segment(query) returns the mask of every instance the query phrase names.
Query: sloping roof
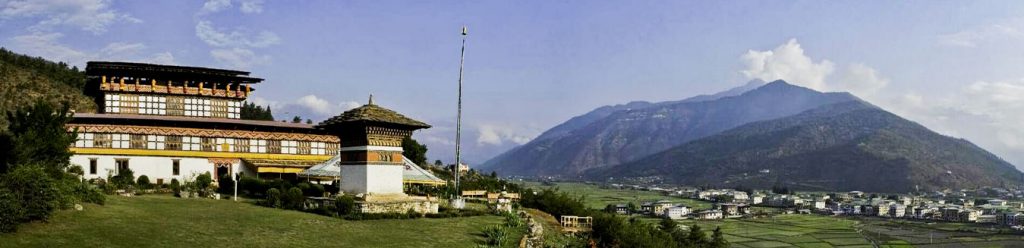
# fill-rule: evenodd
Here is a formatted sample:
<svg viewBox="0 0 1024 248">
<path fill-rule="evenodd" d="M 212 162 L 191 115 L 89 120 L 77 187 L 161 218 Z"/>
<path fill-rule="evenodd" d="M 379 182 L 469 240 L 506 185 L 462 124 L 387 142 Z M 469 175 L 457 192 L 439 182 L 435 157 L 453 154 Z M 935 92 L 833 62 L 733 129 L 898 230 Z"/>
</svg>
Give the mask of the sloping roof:
<svg viewBox="0 0 1024 248">
<path fill-rule="evenodd" d="M 411 161 L 403 156 L 403 160 L 405 167 L 403 174 L 403 181 L 406 182 L 430 184 L 445 184 L 446 182 Z M 340 158 L 339 154 L 334 156 L 328 160 L 313 166 L 297 174 L 302 177 L 325 177 L 336 178 L 340 176 L 340 170 L 339 166 Z"/>
<path fill-rule="evenodd" d="M 316 165 L 319 163 L 315 161 L 301 160 L 291 160 L 269 159 L 243 159 L 244 161 L 257 167 L 297 167 L 304 168 Z"/>
<path fill-rule="evenodd" d="M 407 117 L 392 110 L 373 104 L 372 97 L 370 103 L 348 111 L 324 121 L 317 125 L 317 127 L 324 127 L 337 125 L 346 123 L 369 122 L 395 124 L 418 128 L 427 128 L 432 127 L 425 123 Z"/>
</svg>

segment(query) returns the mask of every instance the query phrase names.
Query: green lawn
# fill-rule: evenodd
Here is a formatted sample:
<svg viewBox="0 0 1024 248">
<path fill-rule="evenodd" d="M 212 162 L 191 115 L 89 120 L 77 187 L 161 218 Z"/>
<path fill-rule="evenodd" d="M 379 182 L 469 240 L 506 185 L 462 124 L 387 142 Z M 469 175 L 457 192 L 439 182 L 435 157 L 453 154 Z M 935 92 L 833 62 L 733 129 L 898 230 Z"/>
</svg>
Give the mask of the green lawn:
<svg viewBox="0 0 1024 248">
<path fill-rule="evenodd" d="M 481 231 L 487 226 L 503 223 L 503 217 L 489 216 L 437 219 L 349 221 L 307 213 L 261 207 L 248 203 L 238 203 L 226 200 L 180 199 L 168 196 L 146 196 L 128 198 L 110 195 L 106 206 L 86 205 L 84 211 L 67 210 L 56 213 L 48 223 L 33 223 L 21 226 L 15 234 L 0 234 L 0 247 L 212 247 L 216 246 L 237 247 L 413 247 L 474 247 L 483 242 Z"/>
<path fill-rule="evenodd" d="M 523 182 L 524 186 L 537 189 L 541 189 L 551 187 L 557 188 L 561 191 L 578 196 L 583 196 L 587 208 L 602 209 L 609 204 L 633 202 L 639 206 L 644 201 L 668 200 L 676 203 L 680 203 L 688 206 L 692 208 L 703 209 L 707 209 L 711 207 L 711 203 L 686 198 L 665 196 L 658 192 L 632 190 L 626 189 L 621 189 L 602 188 L 596 185 L 580 183 L 555 183 L 555 186 L 547 186 L 537 182 Z"/>
</svg>

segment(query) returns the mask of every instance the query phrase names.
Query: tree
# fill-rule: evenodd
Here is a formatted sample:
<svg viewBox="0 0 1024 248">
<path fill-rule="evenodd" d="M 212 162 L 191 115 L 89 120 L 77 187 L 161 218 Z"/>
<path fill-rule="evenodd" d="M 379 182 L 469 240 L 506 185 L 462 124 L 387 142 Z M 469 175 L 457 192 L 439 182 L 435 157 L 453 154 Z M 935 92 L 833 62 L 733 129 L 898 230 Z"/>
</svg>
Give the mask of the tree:
<svg viewBox="0 0 1024 248">
<path fill-rule="evenodd" d="M 419 143 L 415 140 L 410 137 L 407 137 L 402 141 L 403 155 L 417 165 L 425 165 L 427 160 L 426 153 L 428 149 L 426 146 Z"/>
<path fill-rule="evenodd" d="M 440 160 L 435 160 L 434 162 L 434 166 L 437 167 L 441 167 L 443 166 L 443 162 Z"/>
<path fill-rule="evenodd" d="M 678 226 L 677 222 L 668 217 L 664 217 L 659 223 L 659 229 L 663 231 L 669 232 L 673 232 L 677 230 Z"/>
<path fill-rule="evenodd" d="M 310 119 L 307 119 L 306 122 L 306 124 L 308 124 L 312 125 L 313 123 L 314 122 Z"/>
<path fill-rule="evenodd" d="M 711 239 L 710 247 L 719 248 L 729 247 L 728 243 L 725 239 L 720 227 L 716 227 L 713 232 Z"/>
<path fill-rule="evenodd" d="M 699 226 L 693 225 L 690 229 L 689 233 L 686 238 L 686 243 L 690 244 L 689 247 L 698 247 L 709 242 L 708 241 L 705 231 L 704 233 Z"/>
<path fill-rule="evenodd" d="M 302 118 L 299 116 L 295 116 L 294 118 L 293 116 L 292 123 L 300 123 L 302 122 Z"/>
<path fill-rule="evenodd" d="M 6 159 L 6 165 L 0 165 L 0 173 L 6 172 L 10 168 L 17 165 L 34 164 L 43 166 L 45 171 L 53 178 L 60 178 L 68 167 L 72 152 L 67 148 L 76 141 L 76 131 L 68 132 L 65 125 L 72 119 L 68 103 L 63 103 L 58 107 L 43 101 L 37 101 L 33 106 L 6 113 L 9 121 L 8 132 L 9 137 L 0 138 L 0 143 L 9 143 L 1 145 L 4 150 L 0 152 Z"/>
<path fill-rule="evenodd" d="M 261 106 L 256 105 L 255 103 L 248 102 L 243 104 L 240 110 L 240 118 L 248 120 L 274 120 L 273 116 L 270 109 L 269 105 L 265 108 Z"/>
</svg>

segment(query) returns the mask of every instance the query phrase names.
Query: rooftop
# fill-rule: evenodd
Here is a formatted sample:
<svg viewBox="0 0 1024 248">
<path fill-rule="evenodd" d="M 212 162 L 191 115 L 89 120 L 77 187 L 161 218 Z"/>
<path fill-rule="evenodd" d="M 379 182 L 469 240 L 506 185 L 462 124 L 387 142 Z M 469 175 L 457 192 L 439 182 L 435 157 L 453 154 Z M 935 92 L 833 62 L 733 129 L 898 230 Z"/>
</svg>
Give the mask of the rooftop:
<svg viewBox="0 0 1024 248">
<path fill-rule="evenodd" d="M 196 123 L 203 123 L 226 124 L 259 127 L 286 128 L 291 129 L 303 129 L 314 130 L 313 125 L 300 123 L 289 123 L 276 121 L 250 120 L 223 118 L 192 117 L 178 116 L 152 115 L 119 114 L 75 113 L 73 117 L 75 120 L 71 123 L 79 122 L 86 120 L 113 121 L 119 123 L 134 121 L 165 122 L 177 124 Z"/>
<path fill-rule="evenodd" d="M 409 118 L 392 110 L 384 108 L 374 104 L 371 96 L 368 104 L 361 106 L 345 112 L 337 116 L 333 117 L 318 124 L 317 127 L 324 127 L 338 125 L 345 123 L 377 123 L 394 124 L 416 128 L 428 128 L 432 126 L 420 121 Z"/>
<path fill-rule="evenodd" d="M 87 63 L 86 72 L 89 76 L 116 75 L 146 77 L 188 77 L 216 79 L 240 83 L 258 83 L 264 81 L 261 78 L 249 77 L 249 72 L 243 71 L 211 68 L 186 66 L 164 65 L 143 63 L 125 62 L 91 61 Z"/>
</svg>

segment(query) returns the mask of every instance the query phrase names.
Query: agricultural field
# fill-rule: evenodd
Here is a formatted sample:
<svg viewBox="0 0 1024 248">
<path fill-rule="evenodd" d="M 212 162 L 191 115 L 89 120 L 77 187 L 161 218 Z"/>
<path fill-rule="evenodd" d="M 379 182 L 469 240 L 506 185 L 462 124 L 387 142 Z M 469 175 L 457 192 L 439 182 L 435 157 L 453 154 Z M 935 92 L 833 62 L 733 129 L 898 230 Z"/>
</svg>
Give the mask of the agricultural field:
<svg viewBox="0 0 1024 248">
<path fill-rule="evenodd" d="M 670 196 L 665 196 L 658 192 L 621 189 L 603 188 L 597 185 L 591 184 L 562 182 L 556 183 L 553 186 L 545 185 L 539 182 L 522 182 L 523 185 L 530 188 L 541 189 L 551 187 L 557 188 L 561 191 L 566 192 L 570 194 L 584 197 L 584 202 L 589 208 L 598 209 L 602 209 L 609 204 L 633 202 L 639 206 L 643 202 L 647 201 L 666 200 L 683 204 L 692 208 L 703 209 L 707 209 L 711 207 L 711 203 L 692 199 Z"/>
<path fill-rule="evenodd" d="M 721 228 L 726 235 L 726 239 L 735 247 L 871 247 L 872 243 L 859 232 L 857 221 L 814 215 L 779 215 L 774 217 L 754 219 L 698 220 L 679 220 L 680 224 L 687 226 L 698 225 L 704 230 L 710 231 L 717 227 Z"/>
<path fill-rule="evenodd" d="M 410 220 L 374 220 L 352 221 L 301 212 L 261 207 L 250 203 L 203 199 L 181 199 L 163 195 L 148 195 L 129 198 L 109 195 L 107 204 L 103 206 L 87 204 L 84 211 L 67 210 L 58 212 L 46 223 L 33 223 L 21 226 L 17 232 L 12 234 L 0 234 L 0 247 L 341 247 L 475 247 L 485 242 L 481 232 L 488 226 L 503 224 L 504 218 L 497 216 L 484 216 L 438 219 L 423 218 Z M 517 241 L 522 234 L 511 238 Z"/>
</svg>

